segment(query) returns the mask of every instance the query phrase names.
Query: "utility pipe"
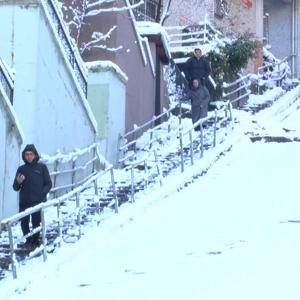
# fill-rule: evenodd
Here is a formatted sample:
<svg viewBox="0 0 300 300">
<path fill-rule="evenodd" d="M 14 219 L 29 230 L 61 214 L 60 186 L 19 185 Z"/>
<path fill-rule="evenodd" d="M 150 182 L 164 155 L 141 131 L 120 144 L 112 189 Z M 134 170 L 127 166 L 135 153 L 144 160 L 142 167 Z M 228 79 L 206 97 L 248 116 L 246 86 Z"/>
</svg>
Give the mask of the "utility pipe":
<svg viewBox="0 0 300 300">
<path fill-rule="evenodd" d="M 296 66 L 297 60 L 296 62 L 297 54 L 297 38 L 298 32 L 297 28 L 298 24 L 298 18 L 297 11 L 298 7 L 297 0 L 293 0 L 292 5 L 292 76 L 294 79 L 297 75 L 297 64 Z"/>
</svg>

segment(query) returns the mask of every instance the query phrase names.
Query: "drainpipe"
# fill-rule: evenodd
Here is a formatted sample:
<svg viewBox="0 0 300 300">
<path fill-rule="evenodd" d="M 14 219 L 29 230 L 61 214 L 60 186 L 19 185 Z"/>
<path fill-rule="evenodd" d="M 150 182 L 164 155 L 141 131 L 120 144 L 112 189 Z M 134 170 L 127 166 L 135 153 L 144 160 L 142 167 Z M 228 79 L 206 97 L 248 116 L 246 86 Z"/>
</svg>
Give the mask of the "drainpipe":
<svg viewBox="0 0 300 300">
<path fill-rule="evenodd" d="M 297 74 L 296 69 L 296 57 L 297 53 L 296 42 L 296 35 L 297 17 L 297 0 L 293 0 L 292 5 L 292 78 L 296 77 Z"/>
</svg>

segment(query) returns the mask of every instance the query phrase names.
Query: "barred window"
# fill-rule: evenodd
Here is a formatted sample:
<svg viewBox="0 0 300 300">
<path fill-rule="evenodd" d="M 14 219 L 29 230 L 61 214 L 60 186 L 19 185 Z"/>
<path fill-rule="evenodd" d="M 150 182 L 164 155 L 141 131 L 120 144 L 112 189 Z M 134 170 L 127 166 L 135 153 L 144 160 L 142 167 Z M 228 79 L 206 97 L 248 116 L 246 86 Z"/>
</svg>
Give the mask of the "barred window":
<svg viewBox="0 0 300 300">
<path fill-rule="evenodd" d="M 133 9 L 133 11 L 137 21 L 155 21 L 158 13 L 158 0 L 144 0 L 144 3 L 137 7 Z M 130 0 L 131 4 L 135 4 L 141 1 L 139 0 Z"/>
</svg>

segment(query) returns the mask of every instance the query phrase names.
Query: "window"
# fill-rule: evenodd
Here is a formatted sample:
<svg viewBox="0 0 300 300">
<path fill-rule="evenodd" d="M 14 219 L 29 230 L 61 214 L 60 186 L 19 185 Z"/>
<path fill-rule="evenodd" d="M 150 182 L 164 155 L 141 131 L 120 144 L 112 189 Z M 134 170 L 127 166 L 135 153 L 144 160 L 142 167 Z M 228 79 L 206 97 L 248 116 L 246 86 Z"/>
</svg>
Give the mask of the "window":
<svg viewBox="0 0 300 300">
<path fill-rule="evenodd" d="M 158 13 L 158 9 L 159 1 L 157 0 L 144 0 L 144 3 L 137 7 L 133 9 L 133 11 L 137 21 L 156 21 L 156 18 Z M 131 4 L 135 4 L 140 2 L 140 0 L 130 0 Z"/>
</svg>

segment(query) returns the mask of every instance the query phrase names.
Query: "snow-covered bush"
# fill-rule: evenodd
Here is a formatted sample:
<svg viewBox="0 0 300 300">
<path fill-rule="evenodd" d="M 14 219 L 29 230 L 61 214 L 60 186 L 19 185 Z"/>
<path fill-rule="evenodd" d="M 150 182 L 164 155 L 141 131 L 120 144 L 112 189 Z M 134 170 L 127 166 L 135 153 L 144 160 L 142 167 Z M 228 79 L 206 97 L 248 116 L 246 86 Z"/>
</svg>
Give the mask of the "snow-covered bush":
<svg viewBox="0 0 300 300">
<path fill-rule="evenodd" d="M 223 82 L 230 82 L 236 79 L 242 68 L 246 67 L 249 60 L 254 57 L 256 47 L 256 43 L 252 37 L 249 33 L 245 33 L 232 40 L 232 42 L 227 44 L 220 48 L 219 52 L 211 51 L 208 54 L 208 58 L 211 63 L 212 71 L 212 76 L 216 82 L 217 86 L 216 90 L 211 90 L 212 95 L 213 99 L 220 99 L 222 94 L 221 88 Z"/>
</svg>

